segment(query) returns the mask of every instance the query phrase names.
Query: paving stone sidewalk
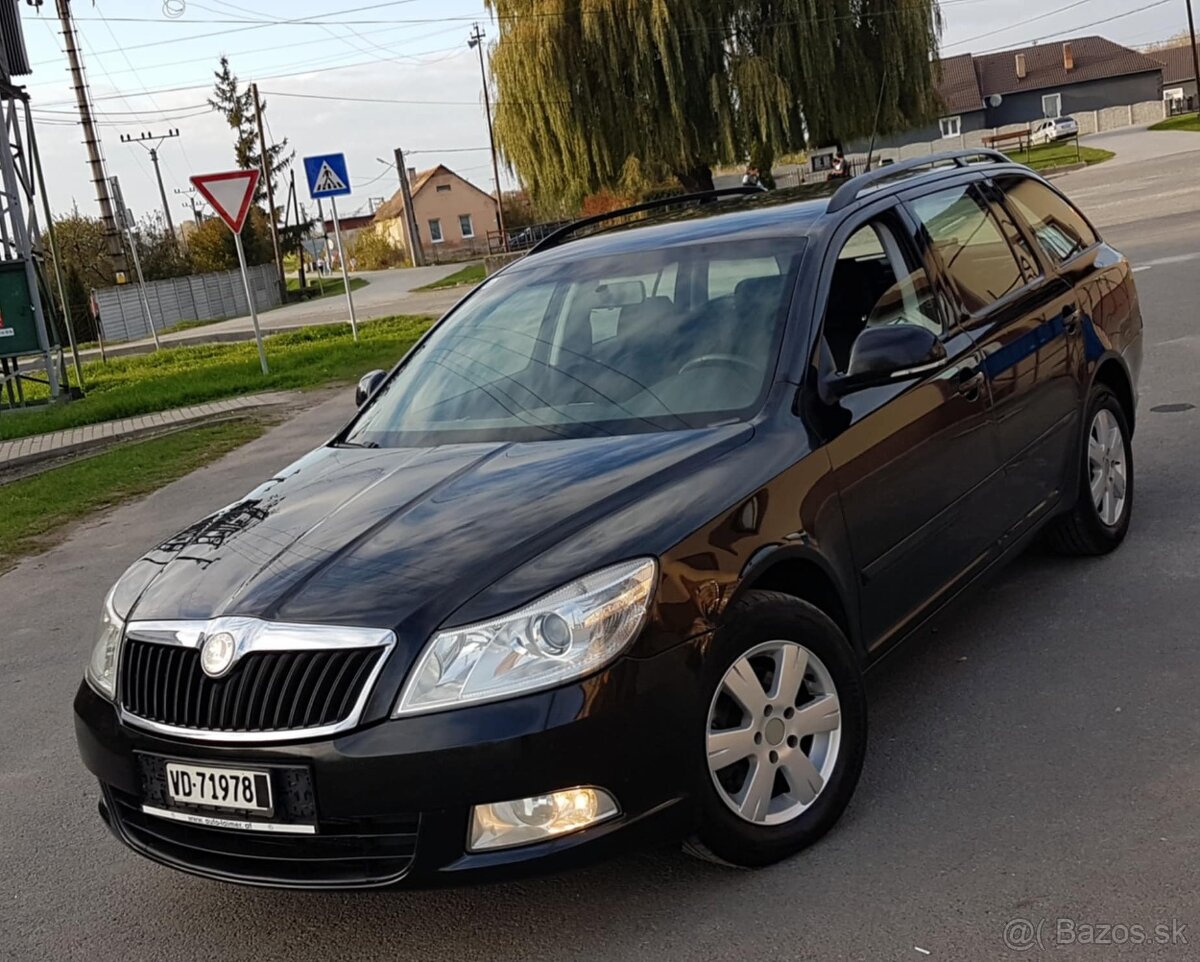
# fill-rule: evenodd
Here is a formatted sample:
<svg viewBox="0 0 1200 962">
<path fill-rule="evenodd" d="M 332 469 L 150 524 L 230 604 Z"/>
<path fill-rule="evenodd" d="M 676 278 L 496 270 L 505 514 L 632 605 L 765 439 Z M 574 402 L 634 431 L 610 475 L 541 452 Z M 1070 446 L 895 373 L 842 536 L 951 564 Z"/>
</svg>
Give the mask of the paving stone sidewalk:
<svg viewBox="0 0 1200 962">
<path fill-rule="evenodd" d="M 105 422 L 8 441 L 0 442 L 0 478 L 8 471 L 44 461 L 60 459 L 125 440 L 151 435 L 175 428 L 197 424 L 252 410 L 289 404 L 301 397 L 300 392 L 282 391 L 247 395 L 140 416 Z"/>
</svg>

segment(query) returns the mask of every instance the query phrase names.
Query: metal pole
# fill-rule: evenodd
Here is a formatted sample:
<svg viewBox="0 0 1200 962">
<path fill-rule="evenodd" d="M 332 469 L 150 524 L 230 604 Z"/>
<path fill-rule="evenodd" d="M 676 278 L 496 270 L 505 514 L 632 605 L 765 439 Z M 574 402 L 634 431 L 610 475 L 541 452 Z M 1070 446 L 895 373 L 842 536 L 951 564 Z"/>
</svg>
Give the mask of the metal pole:
<svg viewBox="0 0 1200 962">
<path fill-rule="evenodd" d="M 289 172 L 290 176 L 290 185 L 289 198 L 296 217 L 297 237 L 298 275 L 298 285 L 301 292 L 305 290 L 306 285 L 304 231 L 300 231 L 300 212 L 295 184 L 295 171 L 293 167 Z"/>
<path fill-rule="evenodd" d="M 1197 39 L 1192 4 L 1192 0 L 1187 0 L 1187 8 L 1190 40 L 1192 53 L 1194 76 L 1197 86 L 1197 105 L 1199 111 L 1200 109 L 1200 53 L 1197 49 Z"/>
<path fill-rule="evenodd" d="M 54 265 L 56 284 L 63 307 L 64 324 L 67 332 L 77 378 L 81 390 L 85 387 L 81 364 L 69 306 L 66 296 L 61 267 L 61 261 L 47 192 L 28 99 L 24 103 L 27 131 L 32 159 L 46 219 L 46 232 L 49 242 Z"/>
<path fill-rule="evenodd" d="M 135 238 L 132 230 L 126 230 L 129 242 L 142 304 L 146 320 L 154 340 L 156 351 L 162 349 L 158 333 L 154 325 L 152 315 L 145 290 L 145 284 L 143 276 Z"/>
<path fill-rule="evenodd" d="M 240 233 L 234 233 L 235 244 L 252 322 L 263 375 L 269 374 L 268 364 L 254 300 L 248 277 L 248 271 L 242 243 Z"/>
<path fill-rule="evenodd" d="M 250 86 L 255 111 L 257 128 L 260 145 L 260 159 L 263 177 L 266 183 L 269 220 L 281 294 L 281 302 L 286 304 L 288 293 L 282 258 L 276 221 L 273 185 L 273 175 L 270 155 L 265 138 L 262 110 L 257 84 L 253 82 Z"/>
<path fill-rule="evenodd" d="M 400 179 L 400 187 L 405 209 L 405 224 L 408 241 L 409 256 L 413 267 L 425 266 L 425 258 L 412 198 L 409 180 L 402 149 L 397 147 L 394 152 L 398 175 Z"/>
<path fill-rule="evenodd" d="M 886 80 L 886 66 L 881 73 L 881 82 L 879 95 L 866 162 L 866 171 L 870 172 L 874 147 L 880 119 Z"/>
<path fill-rule="evenodd" d="M 357 342 L 358 338 L 356 319 L 345 255 L 344 254 L 336 202 L 336 197 L 330 197 L 335 235 L 349 312 L 354 342 Z"/>
<path fill-rule="evenodd" d="M 115 272 L 124 273 L 127 268 L 125 255 L 120 238 L 120 232 L 109 196 L 99 137 L 93 118 L 68 0 L 56 0 L 56 8 L 59 19 L 82 128 L 93 182 L 100 211 L 110 258 Z"/>
<path fill-rule="evenodd" d="M 509 248 L 503 213 L 502 193 L 498 171 L 498 162 L 490 104 L 490 96 L 484 59 L 483 42 L 484 34 L 476 22 L 469 44 L 478 49 L 491 155 L 496 195 L 498 225 L 501 235 L 503 251 L 507 252 Z"/>
</svg>

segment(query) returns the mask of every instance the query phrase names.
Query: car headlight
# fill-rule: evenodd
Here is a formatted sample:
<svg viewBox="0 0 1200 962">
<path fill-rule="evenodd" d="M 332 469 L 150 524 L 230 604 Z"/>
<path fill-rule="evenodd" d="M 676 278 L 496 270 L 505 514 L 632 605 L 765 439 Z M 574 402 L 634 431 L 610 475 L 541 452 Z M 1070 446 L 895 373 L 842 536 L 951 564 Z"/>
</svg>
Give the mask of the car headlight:
<svg viewBox="0 0 1200 962">
<path fill-rule="evenodd" d="M 117 615 L 112 606 L 113 590 L 105 599 L 98 638 L 94 646 L 86 671 L 87 680 L 97 692 L 111 700 L 115 697 L 115 686 L 119 654 L 125 624 Z"/>
<path fill-rule="evenodd" d="M 635 637 L 644 624 L 656 579 L 657 562 L 642 558 L 591 573 L 514 612 L 486 622 L 440 631 L 426 646 L 406 682 L 393 716 L 417 714 L 501 699 L 554 686 L 595 671 L 614 658 Z"/>
</svg>

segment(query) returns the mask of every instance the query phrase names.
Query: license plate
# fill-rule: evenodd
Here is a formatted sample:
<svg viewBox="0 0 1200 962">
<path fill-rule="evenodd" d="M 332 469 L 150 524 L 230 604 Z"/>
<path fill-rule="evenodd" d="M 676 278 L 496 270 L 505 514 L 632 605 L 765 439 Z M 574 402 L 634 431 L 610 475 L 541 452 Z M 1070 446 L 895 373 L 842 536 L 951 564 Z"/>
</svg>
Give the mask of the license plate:
<svg viewBox="0 0 1200 962">
<path fill-rule="evenodd" d="M 168 762 L 166 766 L 167 797 L 172 803 L 216 807 L 247 812 L 268 813 L 272 811 L 270 780 L 267 772 L 202 766 Z"/>
</svg>

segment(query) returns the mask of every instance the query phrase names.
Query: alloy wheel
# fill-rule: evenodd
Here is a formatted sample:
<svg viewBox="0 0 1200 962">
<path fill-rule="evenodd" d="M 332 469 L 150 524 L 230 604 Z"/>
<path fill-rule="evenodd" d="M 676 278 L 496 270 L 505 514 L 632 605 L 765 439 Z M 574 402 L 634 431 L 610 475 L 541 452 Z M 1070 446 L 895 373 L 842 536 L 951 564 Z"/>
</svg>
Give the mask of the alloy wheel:
<svg viewBox="0 0 1200 962">
<path fill-rule="evenodd" d="M 1127 490 L 1127 458 L 1125 442 L 1121 428 L 1116 418 L 1108 408 L 1100 408 L 1094 416 L 1089 433 L 1087 457 L 1091 495 L 1099 518 L 1105 526 L 1114 527 L 1119 523 L 1125 509 Z"/>
<path fill-rule="evenodd" d="M 722 801 L 743 820 L 760 825 L 778 825 L 789 821 L 810 808 L 827 784 L 838 759 L 842 728 L 839 698 L 831 674 L 816 654 L 797 642 L 779 640 L 762 643 L 748 650 L 729 667 L 717 688 L 708 712 L 707 757 L 712 780 Z"/>
</svg>

